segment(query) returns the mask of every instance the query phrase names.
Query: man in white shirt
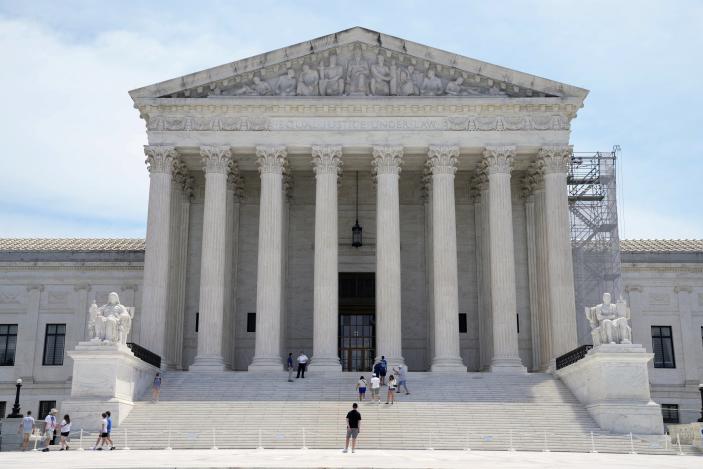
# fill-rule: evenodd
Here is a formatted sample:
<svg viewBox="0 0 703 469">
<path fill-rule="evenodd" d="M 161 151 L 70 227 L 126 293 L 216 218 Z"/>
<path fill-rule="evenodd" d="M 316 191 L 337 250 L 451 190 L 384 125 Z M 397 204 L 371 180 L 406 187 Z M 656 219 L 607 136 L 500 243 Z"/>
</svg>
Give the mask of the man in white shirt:
<svg viewBox="0 0 703 469">
<path fill-rule="evenodd" d="M 381 383 L 380 379 L 377 374 L 376 376 L 375 373 L 371 379 L 371 381 L 372 401 L 375 400 L 377 401 L 380 406 L 380 389 Z"/>
<path fill-rule="evenodd" d="M 57 426 L 56 415 L 58 411 L 53 407 L 50 412 L 45 419 L 45 448 L 41 451 L 45 452 L 49 452 L 49 447 L 54 436 L 54 432 Z"/>
<path fill-rule="evenodd" d="M 309 359 L 308 358 L 304 353 L 302 350 L 297 358 L 298 367 L 296 379 L 302 377 L 304 380 L 304 376 L 306 369 L 307 364 Z"/>
</svg>

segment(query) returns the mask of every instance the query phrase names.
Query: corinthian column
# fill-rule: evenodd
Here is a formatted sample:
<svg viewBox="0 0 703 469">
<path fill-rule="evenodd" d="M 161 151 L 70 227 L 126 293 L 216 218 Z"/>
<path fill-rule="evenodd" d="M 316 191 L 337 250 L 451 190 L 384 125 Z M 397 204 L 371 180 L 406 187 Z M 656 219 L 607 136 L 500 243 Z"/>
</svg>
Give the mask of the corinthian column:
<svg viewBox="0 0 703 469">
<path fill-rule="evenodd" d="M 341 172 L 342 164 L 342 145 L 315 145 L 312 149 L 313 165 L 316 178 L 315 219 L 314 269 L 314 321 L 313 354 L 310 366 L 315 370 L 334 371 L 341 371 L 337 348 L 338 322 L 338 217 L 337 188 L 338 176 Z"/>
<path fill-rule="evenodd" d="M 467 371 L 460 355 L 460 349 L 458 315 L 458 282 L 456 226 L 454 180 L 459 152 L 458 146 L 440 145 L 429 146 L 427 165 L 431 173 L 432 197 L 433 281 L 434 291 L 433 295 L 434 313 L 434 355 L 431 367 L 432 371 Z"/>
<path fill-rule="evenodd" d="M 385 145 L 383 146 L 374 146 L 372 162 L 377 183 L 377 216 L 376 220 L 377 234 L 376 259 L 376 353 L 378 357 L 385 356 L 390 366 L 405 364 L 402 356 L 401 305 L 401 280 L 399 218 L 399 174 L 401 170 L 403 151 L 402 146 Z"/>
<path fill-rule="evenodd" d="M 287 161 L 287 155 L 285 146 L 271 145 L 257 147 L 256 152 L 261 180 L 258 253 L 255 354 L 248 371 L 282 370 L 281 351 L 282 271 L 283 265 L 282 259 L 283 249 L 282 243 L 283 207 L 283 174 Z"/>
<path fill-rule="evenodd" d="M 143 332 L 141 336 L 142 346 L 163 358 L 162 363 L 166 365 L 165 355 L 166 351 L 165 335 L 168 299 L 169 258 L 170 236 L 170 205 L 173 164 L 177 154 L 173 146 L 145 146 L 146 162 L 150 177 L 147 229 L 145 250 L 141 329 Z"/>
<path fill-rule="evenodd" d="M 513 237 L 511 188 L 510 184 L 512 163 L 515 153 L 515 146 L 485 148 L 483 163 L 488 174 L 489 196 L 490 250 L 490 272 L 493 336 L 493 358 L 491 362 L 491 371 L 500 372 L 524 372 L 518 351 L 515 268 Z"/>
<path fill-rule="evenodd" d="M 232 164 L 231 154 L 229 146 L 202 146 L 200 150 L 205 176 L 205 193 L 202 244 L 200 285 L 198 348 L 194 363 L 188 368 L 192 371 L 224 371 L 225 365 L 222 354 L 222 337 L 224 306 L 225 251 L 226 245 L 226 205 L 228 173 Z"/>
<path fill-rule="evenodd" d="M 547 244 L 549 246 L 548 265 L 549 303 L 553 359 L 574 349 L 577 345 L 577 334 L 572 255 L 570 237 L 570 227 L 566 180 L 572 150 L 570 146 L 551 146 L 540 149 L 538 157 L 538 163 L 543 171 L 545 198 L 545 211 L 548 217 L 546 228 Z"/>
</svg>

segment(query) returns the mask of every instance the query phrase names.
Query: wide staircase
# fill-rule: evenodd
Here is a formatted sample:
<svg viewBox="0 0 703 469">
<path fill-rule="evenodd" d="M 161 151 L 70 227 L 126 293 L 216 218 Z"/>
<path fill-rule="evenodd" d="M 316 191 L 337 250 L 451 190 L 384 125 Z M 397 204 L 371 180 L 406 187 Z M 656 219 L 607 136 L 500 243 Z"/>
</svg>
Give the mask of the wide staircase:
<svg viewBox="0 0 703 469">
<path fill-rule="evenodd" d="M 382 403 L 358 402 L 362 418 L 361 433 L 358 441 L 360 448 L 397 449 L 449 449 L 588 452 L 594 449 L 599 452 L 674 454 L 680 451 L 663 437 L 648 440 L 603 432 L 562 382 L 548 374 L 536 373 L 516 376 L 487 373 L 446 374 L 408 373 L 408 383 L 411 394 L 399 394 L 395 404 L 386 406 L 386 387 L 381 390 Z M 306 378 L 287 382 L 287 373 L 249 373 L 241 372 L 211 373 L 169 372 L 164 377 L 160 402 L 152 403 L 148 392 L 120 426 L 113 431 L 113 438 L 119 447 L 128 446 L 133 449 L 194 448 L 343 448 L 346 424 L 345 416 L 357 398 L 355 386 L 359 373 L 320 376 L 310 372 Z"/>
</svg>

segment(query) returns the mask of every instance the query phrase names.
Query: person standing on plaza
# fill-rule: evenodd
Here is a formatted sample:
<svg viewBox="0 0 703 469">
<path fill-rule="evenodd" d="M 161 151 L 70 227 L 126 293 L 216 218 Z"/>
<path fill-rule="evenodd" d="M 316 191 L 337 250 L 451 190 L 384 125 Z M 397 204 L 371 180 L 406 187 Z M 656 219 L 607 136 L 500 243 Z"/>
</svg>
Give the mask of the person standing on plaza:
<svg viewBox="0 0 703 469">
<path fill-rule="evenodd" d="M 68 444 L 70 440 L 69 436 L 71 428 L 71 424 L 70 415 L 66 414 L 61 422 L 60 427 L 60 444 L 61 446 L 60 451 L 69 450 L 69 446 Z"/>
<path fill-rule="evenodd" d="M 35 423 L 35 419 L 31 415 L 31 411 L 27 411 L 26 416 L 22 420 L 19 426 L 18 430 L 18 434 L 22 433 L 23 440 L 22 438 L 21 450 L 25 452 L 28 448 L 31 434 L 32 434 Z"/>
<path fill-rule="evenodd" d="M 406 395 L 410 394 L 407 385 L 407 367 L 404 365 L 400 365 L 393 370 L 397 376 L 397 392 L 400 393 L 401 391 L 401 387 L 405 387 L 405 393 Z"/>
<path fill-rule="evenodd" d="M 343 453 L 347 453 L 349 446 L 350 438 L 351 440 L 351 452 L 354 453 L 355 452 L 356 442 L 360 429 L 361 414 L 357 411 L 358 405 L 355 403 L 353 403 L 351 412 L 350 410 L 346 416 L 347 428 L 345 446 Z"/>
<path fill-rule="evenodd" d="M 108 422 L 106 413 L 101 413 L 101 426 L 99 435 L 95 445 L 92 449 L 95 450 L 103 450 L 102 446 L 106 443 L 106 440 L 109 435 L 107 431 Z M 98 447 L 98 443 L 101 445 Z"/>
<path fill-rule="evenodd" d="M 371 379 L 372 403 L 375 399 L 380 406 L 380 379 L 375 373 Z"/>
<path fill-rule="evenodd" d="M 104 413 L 107 415 L 107 436 L 105 439 L 106 442 L 109 442 L 110 446 L 110 450 L 114 450 L 115 449 L 114 444 L 111 438 L 112 422 L 111 413 L 109 410 Z"/>
<path fill-rule="evenodd" d="M 356 385 L 359 395 L 359 400 L 362 401 L 364 400 L 367 387 L 368 384 L 364 376 L 362 375 Z"/>
<path fill-rule="evenodd" d="M 162 381 L 161 375 L 157 372 L 153 381 L 152 390 L 152 402 L 158 402 L 160 397 L 160 388 Z"/>
<path fill-rule="evenodd" d="M 296 379 L 301 378 L 305 378 L 304 374 L 305 374 L 307 364 L 309 359 L 308 358 L 304 353 L 302 350 L 297 358 L 298 367 Z"/>
<path fill-rule="evenodd" d="M 58 411 L 53 407 L 48 414 L 45 419 L 45 448 L 41 451 L 45 452 L 49 452 L 49 447 L 54 436 L 54 433 L 57 426 L 56 415 Z"/>
<path fill-rule="evenodd" d="M 392 374 L 391 374 L 388 381 L 387 400 L 386 404 L 394 404 L 394 402 L 396 387 L 397 383 L 394 375 Z"/>
<path fill-rule="evenodd" d="M 293 382 L 292 376 L 293 374 L 293 360 L 292 353 L 289 353 L 287 360 L 288 380 L 288 382 Z"/>
</svg>

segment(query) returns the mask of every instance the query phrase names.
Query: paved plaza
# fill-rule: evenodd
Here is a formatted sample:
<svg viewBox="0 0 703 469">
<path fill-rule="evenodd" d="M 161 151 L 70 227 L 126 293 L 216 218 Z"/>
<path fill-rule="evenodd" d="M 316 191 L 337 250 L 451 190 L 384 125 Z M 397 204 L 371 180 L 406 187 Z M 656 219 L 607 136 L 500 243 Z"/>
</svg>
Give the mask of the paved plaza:
<svg viewBox="0 0 703 469">
<path fill-rule="evenodd" d="M 234 450 L 128 451 L 99 452 L 87 451 L 53 452 L 49 454 L 37 452 L 21 453 L 0 453 L 0 467 L 16 469 L 43 467 L 59 467 L 63 469 L 162 468 L 350 468 L 468 468 L 553 468 L 590 469 L 594 467 L 605 468 L 647 468 L 668 469 L 701 467 L 703 460 L 700 456 L 660 456 L 617 454 L 551 453 L 532 452 L 429 451 L 363 450 L 345 454 L 338 450 Z"/>
</svg>

